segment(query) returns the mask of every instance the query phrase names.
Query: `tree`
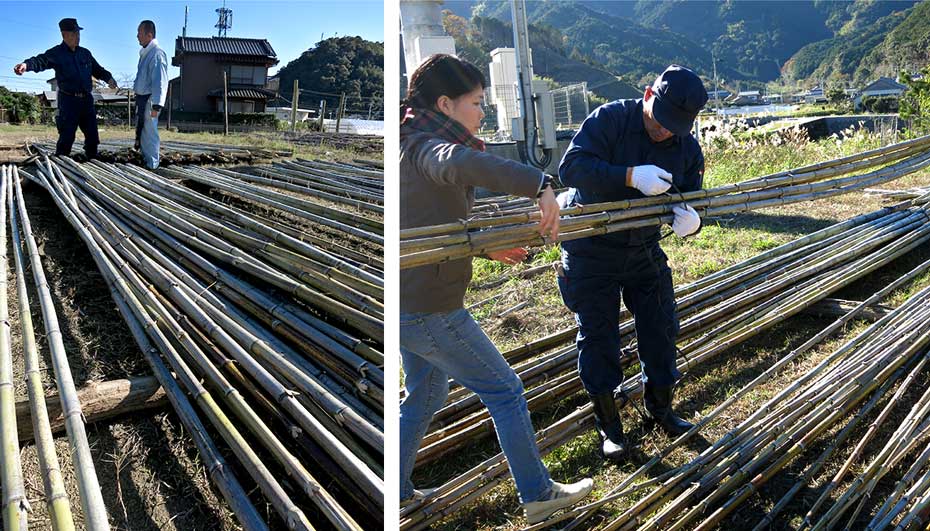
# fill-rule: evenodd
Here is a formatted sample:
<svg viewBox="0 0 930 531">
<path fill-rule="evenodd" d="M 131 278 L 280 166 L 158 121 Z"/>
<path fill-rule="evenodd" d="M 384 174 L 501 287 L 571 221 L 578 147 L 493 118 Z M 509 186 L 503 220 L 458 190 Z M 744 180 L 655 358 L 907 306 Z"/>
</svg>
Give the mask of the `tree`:
<svg viewBox="0 0 930 531">
<path fill-rule="evenodd" d="M 899 103 L 900 113 L 901 118 L 907 121 L 909 130 L 912 134 L 921 135 L 930 132 L 930 67 L 926 67 L 921 72 L 922 76 L 916 80 L 910 73 L 902 71 L 900 76 L 901 80 L 908 88 L 902 96 Z"/>
<path fill-rule="evenodd" d="M 829 102 L 833 104 L 838 104 L 848 99 L 848 96 L 842 88 L 835 87 L 826 92 L 826 97 Z"/>
<path fill-rule="evenodd" d="M 346 36 L 326 39 L 317 43 L 315 47 L 303 52 L 300 57 L 290 62 L 279 71 L 280 91 L 285 98 L 292 98 L 293 82 L 296 78 L 299 82 L 299 89 L 331 94 L 345 94 L 348 100 L 383 101 L 384 85 L 384 43 L 368 41 L 359 37 Z M 328 109 L 338 102 L 338 97 L 334 99 L 327 98 Z M 311 98 L 318 97 L 311 94 Z"/>
<path fill-rule="evenodd" d="M 11 122 L 20 124 L 27 123 L 33 124 L 38 122 L 41 116 L 39 103 L 34 95 L 23 93 L 15 93 L 10 91 L 4 87 L 0 87 L 0 108 L 6 109 Z"/>
</svg>

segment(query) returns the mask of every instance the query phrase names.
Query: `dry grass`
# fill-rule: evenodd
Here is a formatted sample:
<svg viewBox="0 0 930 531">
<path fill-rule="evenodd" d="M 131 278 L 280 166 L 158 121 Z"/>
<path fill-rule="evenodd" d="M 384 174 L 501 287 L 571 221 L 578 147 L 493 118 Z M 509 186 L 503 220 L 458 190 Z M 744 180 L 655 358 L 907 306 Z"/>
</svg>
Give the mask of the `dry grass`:
<svg viewBox="0 0 930 531">
<path fill-rule="evenodd" d="M 341 149 L 328 146 L 311 146 L 293 143 L 269 134 L 255 133 L 232 133 L 227 136 L 205 132 L 197 133 L 182 133 L 171 131 L 159 130 L 161 141 L 177 141 L 250 146 L 271 149 L 293 151 L 293 157 L 298 158 L 324 159 L 334 161 L 349 162 L 357 158 L 372 158 L 372 154 L 346 149 Z M 28 157 L 22 147 L 25 143 L 32 141 L 45 140 L 55 141 L 58 135 L 56 128 L 49 126 L 38 126 L 0 125 L 0 163 L 19 162 Z M 100 127 L 99 132 L 101 140 L 134 138 L 134 131 L 125 127 Z M 83 140 L 79 131 L 76 140 Z"/>
</svg>

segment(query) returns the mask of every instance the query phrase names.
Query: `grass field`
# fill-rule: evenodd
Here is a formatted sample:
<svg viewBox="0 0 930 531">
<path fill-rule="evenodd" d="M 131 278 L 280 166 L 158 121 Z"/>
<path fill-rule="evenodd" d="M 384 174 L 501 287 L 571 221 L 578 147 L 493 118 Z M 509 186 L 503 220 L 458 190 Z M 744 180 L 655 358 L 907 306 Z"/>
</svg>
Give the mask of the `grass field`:
<svg viewBox="0 0 930 531">
<path fill-rule="evenodd" d="M 879 197 L 861 192 L 819 201 L 706 220 L 700 235 L 685 240 L 672 236 L 663 241 L 676 285 L 691 281 L 813 231 L 883 206 Z M 700 417 L 833 320 L 803 313 L 751 339 L 685 376 L 676 398 L 676 409 L 688 420 Z M 497 298 L 470 310 L 500 350 L 505 350 L 574 325 L 573 317 L 562 304 L 553 270 L 528 279 L 512 278 L 492 289 L 470 289 L 466 297 L 466 307 L 499 294 Z M 720 142 L 705 149 L 707 164 L 704 187 L 713 187 L 878 147 L 883 140 L 862 132 L 852 132 L 845 140 L 832 139 L 816 142 L 795 138 L 745 143 Z M 618 466 L 604 462 L 597 451 L 597 437 L 592 431 L 560 447 L 544 459 L 556 481 L 571 481 L 587 475 L 595 478 L 596 490 L 591 500 L 602 495 L 646 461 L 647 457 L 671 440 L 657 431 L 647 430 L 635 410 L 627 407 L 622 414 L 627 440 L 635 446 L 628 463 Z M 675 452 L 656 473 L 684 463 L 753 412 L 757 406 L 864 327 L 860 321 L 814 349 L 769 382 L 737 403 L 722 419 L 701 432 L 705 441 Z M 525 523 L 511 480 L 474 503 L 436 525 L 435 529 L 520 529 Z M 724 523 L 731 530 L 752 529 L 790 486 L 807 461 L 801 460 L 770 482 Z M 495 439 L 486 437 L 481 443 L 415 472 L 415 484 L 425 487 L 438 485 L 500 451 Z M 831 296 L 860 301 L 930 256 L 930 249 L 920 249 Z M 527 262 L 511 268 L 498 263 L 476 258 L 472 287 L 558 259 L 559 248 L 534 249 Z M 533 415 L 534 426 L 541 429 L 586 403 L 581 393 Z M 777 530 L 798 522 L 819 492 L 813 490 L 801 493 L 772 528 Z M 609 504 L 585 525 L 592 528 L 615 519 L 633 499 Z M 885 299 L 885 305 L 898 306 L 917 289 L 930 284 L 930 275 L 925 275 Z M 883 187 L 895 189 L 930 185 L 930 172 L 918 172 Z M 839 452 L 833 463 L 824 468 L 815 486 L 829 479 L 846 455 Z M 500 317 L 501 313 L 527 301 L 529 305 Z M 890 486 L 880 482 L 877 495 Z M 818 454 L 817 447 L 804 456 Z"/>
</svg>

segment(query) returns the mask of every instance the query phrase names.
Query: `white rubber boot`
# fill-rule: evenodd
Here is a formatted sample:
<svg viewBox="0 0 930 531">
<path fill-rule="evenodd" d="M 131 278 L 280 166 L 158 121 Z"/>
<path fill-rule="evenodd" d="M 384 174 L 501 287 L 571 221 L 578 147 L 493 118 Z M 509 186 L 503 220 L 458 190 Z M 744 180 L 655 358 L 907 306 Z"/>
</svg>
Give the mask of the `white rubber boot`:
<svg viewBox="0 0 930 531">
<path fill-rule="evenodd" d="M 563 484 L 555 482 L 547 499 L 524 504 L 524 510 L 529 524 L 539 523 L 547 519 L 556 511 L 574 505 L 586 497 L 593 488 L 593 481 L 590 477 L 571 484 Z"/>
</svg>

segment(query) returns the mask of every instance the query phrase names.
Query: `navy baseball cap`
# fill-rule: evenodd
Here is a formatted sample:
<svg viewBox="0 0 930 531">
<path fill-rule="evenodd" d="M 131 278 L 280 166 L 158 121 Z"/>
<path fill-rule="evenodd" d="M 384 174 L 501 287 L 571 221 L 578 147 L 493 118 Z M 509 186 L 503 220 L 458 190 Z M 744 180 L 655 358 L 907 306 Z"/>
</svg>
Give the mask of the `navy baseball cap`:
<svg viewBox="0 0 930 531">
<path fill-rule="evenodd" d="M 702 81 L 693 71 L 678 65 L 670 65 L 664 72 L 657 77 L 652 87 L 655 99 L 653 106 L 653 114 L 655 119 L 666 129 L 678 136 L 685 136 L 689 135 L 696 117 L 708 100 L 708 96 Z"/>
<path fill-rule="evenodd" d="M 84 29 L 77 25 L 78 24 L 75 18 L 65 18 L 60 20 L 59 25 L 60 31 L 71 31 L 71 32 L 80 30 Z"/>
</svg>

